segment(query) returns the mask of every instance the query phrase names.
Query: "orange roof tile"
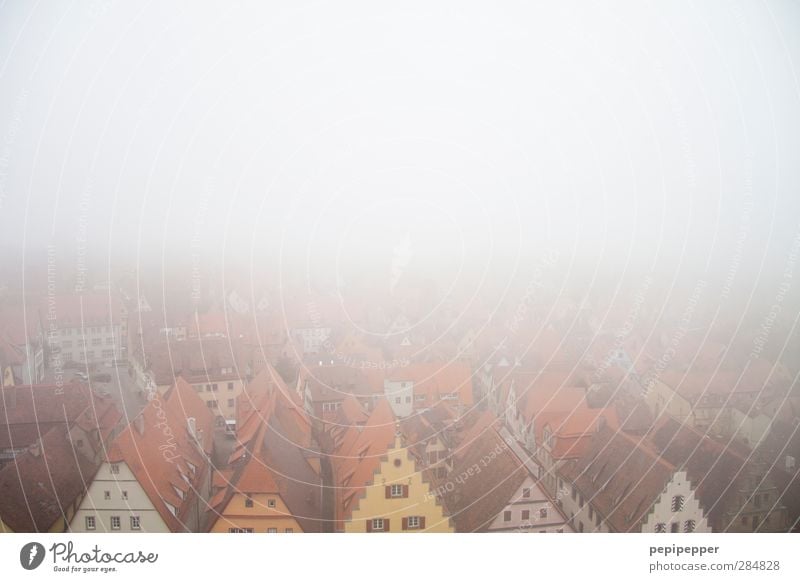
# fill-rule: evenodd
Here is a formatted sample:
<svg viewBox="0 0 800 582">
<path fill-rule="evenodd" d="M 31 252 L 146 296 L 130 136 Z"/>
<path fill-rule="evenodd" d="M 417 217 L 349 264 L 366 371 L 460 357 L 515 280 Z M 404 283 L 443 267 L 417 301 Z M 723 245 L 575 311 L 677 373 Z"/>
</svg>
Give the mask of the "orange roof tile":
<svg viewBox="0 0 800 582">
<path fill-rule="evenodd" d="M 200 441 L 202 448 L 210 451 L 213 435 L 213 416 L 191 386 L 179 379 L 175 386 L 161 399 L 155 397 L 114 441 L 108 454 L 108 462 L 123 462 L 128 466 L 171 531 L 185 531 L 184 523 L 194 497 L 191 493 L 182 500 L 176 493 L 173 487 L 181 489 L 186 485 L 182 475 L 189 477 L 199 486 L 208 468 L 205 456 L 199 449 L 190 432 L 188 418 L 195 418 L 195 433 Z M 164 504 L 168 503 L 177 509 L 175 514 Z M 190 462 L 195 468 L 194 473 L 189 466 Z"/>
</svg>

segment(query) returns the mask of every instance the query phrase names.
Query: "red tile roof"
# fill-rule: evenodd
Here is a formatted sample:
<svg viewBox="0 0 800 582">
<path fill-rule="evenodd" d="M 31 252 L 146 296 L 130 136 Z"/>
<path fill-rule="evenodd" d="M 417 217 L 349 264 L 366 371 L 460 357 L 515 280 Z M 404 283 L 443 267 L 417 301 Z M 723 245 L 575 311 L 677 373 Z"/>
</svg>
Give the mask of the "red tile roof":
<svg viewBox="0 0 800 582">
<path fill-rule="evenodd" d="M 213 415 L 188 383 L 179 378 L 174 387 L 162 399 L 156 398 L 150 401 L 140 414 L 115 440 L 108 455 L 109 463 L 124 462 L 128 466 L 171 531 L 184 531 L 191 509 L 197 498 L 189 489 L 183 476 L 187 476 L 196 488 L 205 479 L 208 468 L 206 458 L 198 446 L 197 441 L 207 452 L 211 452 L 213 433 Z M 194 418 L 196 439 L 190 432 L 189 418 Z M 183 499 L 176 494 L 175 487 L 186 492 Z M 168 503 L 177 509 L 175 516 L 164 503 Z M 190 463 L 196 468 L 196 472 L 191 471 Z"/>
<path fill-rule="evenodd" d="M 414 395 L 426 395 L 425 407 L 430 406 L 438 402 L 444 397 L 450 395 L 456 395 L 460 403 L 466 406 L 471 406 L 473 402 L 472 371 L 467 363 L 459 361 L 450 362 L 438 361 L 436 362 L 414 363 L 404 367 L 393 368 L 387 372 L 386 379 L 392 381 L 409 381 L 414 382 Z"/>
<path fill-rule="evenodd" d="M 48 532 L 59 518 L 64 517 L 67 510 L 84 492 L 93 479 L 99 464 L 95 464 L 74 448 L 66 427 L 60 426 L 48 431 L 41 440 L 39 454 L 28 451 L 19 456 L 0 471 L 0 519 L 15 532 Z"/>
<path fill-rule="evenodd" d="M 371 482 L 383 456 L 395 443 L 396 429 L 395 418 L 390 405 L 385 399 L 379 399 L 364 427 L 351 427 L 346 432 L 332 457 L 337 503 L 337 521 L 343 521 L 349 517 L 359 493 Z"/>
<path fill-rule="evenodd" d="M 458 532 L 475 532 L 486 531 L 493 520 L 512 500 L 513 495 L 529 475 L 528 471 L 506 444 L 494 428 L 490 427 L 480 433 L 454 465 L 449 482 L 453 487 L 444 486 L 444 490 L 448 491 L 444 500 Z"/>
<path fill-rule="evenodd" d="M 59 424 L 72 425 L 88 407 L 94 403 L 102 408 L 107 403 L 108 399 L 95 394 L 84 384 L 74 382 L 59 386 L 55 384 L 27 385 L 8 386 L 0 389 L 0 449 L 25 447 L 36 440 L 51 428 Z"/>
<path fill-rule="evenodd" d="M 175 378 L 182 375 L 189 383 L 198 383 L 241 379 L 245 373 L 242 348 L 239 341 L 226 338 L 202 338 L 197 340 L 169 341 L 162 341 L 151 346 L 148 350 L 148 366 L 155 376 L 157 386 L 173 384 Z M 223 373 L 222 368 L 231 370 Z"/>
<path fill-rule="evenodd" d="M 240 418 L 236 445 L 228 460 L 230 468 L 229 481 L 217 492 L 209 503 L 209 509 L 221 513 L 235 493 L 273 493 L 280 495 L 289 510 L 305 532 L 322 531 L 320 498 L 321 482 L 317 463 L 311 463 L 319 455 L 313 437 L 311 422 L 294 392 L 288 389 L 280 378 L 272 376 L 271 368 L 267 367 L 253 381 L 248 389 L 256 395 L 248 412 Z"/>
</svg>

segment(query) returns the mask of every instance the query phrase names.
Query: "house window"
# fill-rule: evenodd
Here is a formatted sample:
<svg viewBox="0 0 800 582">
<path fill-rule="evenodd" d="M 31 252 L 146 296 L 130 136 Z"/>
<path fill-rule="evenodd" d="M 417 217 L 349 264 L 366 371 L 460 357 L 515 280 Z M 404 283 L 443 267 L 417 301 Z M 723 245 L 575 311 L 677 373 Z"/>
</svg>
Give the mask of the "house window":
<svg viewBox="0 0 800 582">
<path fill-rule="evenodd" d="M 522 497 L 525 498 L 530 498 L 531 494 L 531 489 L 526 487 L 527 488 L 523 488 L 522 493 Z"/>
<path fill-rule="evenodd" d="M 293 533 L 293 528 L 285 528 L 285 533 Z"/>
<path fill-rule="evenodd" d="M 210 392 L 211 390 L 211 385 L 209 384 L 207 384 L 205 388 L 206 388 L 206 392 Z"/>
<path fill-rule="evenodd" d="M 684 506 L 684 502 L 685 500 L 683 495 L 677 495 L 672 497 L 671 510 L 674 513 L 676 513 L 683 510 Z"/>
<path fill-rule="evenodd" d="M 662 522 L 660 522 L 655 525 L 655 532 L 658 533 L 665 533 L 666 531 L 666 524 Z"/>
<path fill-rule="evenodd" d="M 212 383 L 212 391 L 216 392 L 217 390 L 218 392 L 218 384 L 214 383 L 213 385 Z"/>
<path fill-rule="evenodd" d="M 522 510 L 521 514 L 521 518 L 523 521 L 527 521 L 530 520 L 530 510 Z"/>
<path fill-rule="evenodd" d="M 391 485 L 390 496 L 394 498 L 397 497 L 403 497 L 403 486 L 399 484 L 393 484 L 395 485 Z"/>
<path fill-rule="evenodd" d="M 380 518 L 376 518 L 371 521 L 372 529 L 372 531 L 384 531 L 384 519 Z"/>
<path fill-rule="evenodd" d="M 677 533 L 679 530 L 679 523 L 677 522 L 672 522 L 670 525 L 670 529 L 671 533 Z"/>
<path fill-rule="evenodd" d="M 420 402 L 424 402 L 426 399 L 426 394 L 418 394 L 416 395 L 415 396 L 415 401 Z"/>
<path fill-rule="evenodd" d="M 140 516 L 130 516 L 130 526 L 131 530 L 140 530 L 141 528 L 140 520 Z"/>
<path fill-rule="evenodd" d="M 232 527 L 228 529 L 229 534 L 230 533 L 253 533 L 253 528 L 244 528 Z"/>
<path fill-rule="evenodd" d="M 275 508 L 276 506 L 276 500 L 274 499 L 268 499 L 267 504 L 269 508 Z"/>
<path fill-rule="evenodd" d="M 234 387 L 234 386 L 233 382 L 228 382 L 227 385 L 227 390 L 229 391 L 233 391 Z"/>
<path fill-rule="evenodd" d="M 396 397 L 395 402 L 397 404 L 401 404 L 402 402 L 402 401 L 401 397 Z"/>
<path fill-rule="evenodd" d="M 111 499 L 111 495 L 110 491 L 104 491 L 104 500 L 109 500 Z"/>
<path fill-rule="evenodd" d="M 684 523 L 684 532 L 686 533 L 690 533 L 694 531 L 695 530 L 696 524 L 695 520 L 686 520 Z"/>
<path fill-rule="evenodd" d="M 110 466 L 110 473 L 113 474 L 119 474 L 119 464 L 115 463 L 112 463 Z"/>
<path fill-rule="evenodd" d="M 543 519 L 548 517 L 548 509 L 546 508 L 541 508 L 539 511 L 540 518 L 544 518 Z"/>
<path fill-rule="evenodd" d="M 588 514 L 589 518 L 589 520 L 592 520 L 594 516 L 593 506 L 589 506 Z"/>
<path fill-rule="evenodd" d="M 121 520 L 120 516 L 112 516 L 110 517 L 110 521 L 111 529 L 114 530 L 119 530 L 121 526 Z"/>
<path fill-rule="evenodd" d="M 511 511 L 504 511 L 503 518 L 504 522 L 509 522 L 511 521 L 512 513 Z"/>
<path fill-rule="evenodd" d="M 407 525 L 408 529 L 418 529 L 420 526 L 420 517 L 418 516 L 409 516 L 408 519 Z"/>
<path fill-rule="evenodd" d="M 277 528 L 271 527 L 272 528 L 267 528 L 267 533 L 277 533 Z"/>
<path fill-rule="evenodd" d="M 230 408 L 234 407 L 234 399 L 228 399 L 227 402 L 228 407 Z"/>
<path fill-rule="evenodd" d="M 94 516 L 86 516 L 85 521 L 85 525 L 87 530 L 95 530 L 96 528 L 96 521 Z"/>
<path fill-rule="evenodd" d="M 544 437 L 544 443 L 548 448 L 552 448 L 552 435 L 549 429 L 545 429 L 543 437 Z"/>
<path fill-rule="evenodd" d="M 247 497 L 245 500 L 245 507 L 250 508 L 252 508 L 254 505 L 253 499 L 251 497 Z"/>
<path fill-rule="evenodd" d="M 128 499 L 128 492 L 124 490 L 121 493 L 123 501 Z"/>
</svg>

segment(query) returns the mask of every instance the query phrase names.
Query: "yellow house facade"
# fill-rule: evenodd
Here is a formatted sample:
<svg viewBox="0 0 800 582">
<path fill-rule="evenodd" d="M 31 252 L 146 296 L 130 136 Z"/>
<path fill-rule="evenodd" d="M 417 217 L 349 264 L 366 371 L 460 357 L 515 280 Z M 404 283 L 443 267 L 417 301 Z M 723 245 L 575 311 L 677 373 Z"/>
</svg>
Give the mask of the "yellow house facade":
<svg viewBox="0 0 800 582">
<path fill-rule="evenodd" d="M 406 447 L 402 446 L 401 439 L 397 437 L 393 448 L 389 449 L 381 460 L 374 474 L 373 480 L 363 488 L 360 497 L 356 499 L 350 516 L 344 523 L 344 531 L 348 533 L 367 532 L 375 533 L 382 532 L 396 533 L 405 532 L 438 532 L 445 533 L 454 531 L 449 518 L 431 490 L 430 484 L 423 478 L 422 472 L 417 469 L 416 463 Z"/>
<path fill-rule="evenodd" d="M 252 494 L 234 493 L 227 502 L 209 531 L 213 533 L 303 533 L 302 529 L 279 494 L 256 493 Z"/>
</svg>

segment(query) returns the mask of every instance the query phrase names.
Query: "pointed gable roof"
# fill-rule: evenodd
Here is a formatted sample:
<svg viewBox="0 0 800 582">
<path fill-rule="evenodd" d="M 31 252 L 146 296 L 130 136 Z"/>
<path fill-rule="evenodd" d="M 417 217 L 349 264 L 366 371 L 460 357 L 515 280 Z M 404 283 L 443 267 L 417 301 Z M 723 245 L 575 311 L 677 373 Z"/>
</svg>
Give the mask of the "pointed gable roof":
<svg viewBox="0 0 800 582">
<path fill-rule="evenodd" d="M 336 451 L 333 458 L 334 472 L 339 500 L 337 506 L 345 519 L 351 513 L 357 493 L 363 490 L 372 480 L 375 472 L 379 466 L 381 458 L 394 445 L 396 433 L 395 416 L 386 398 L 377 400 L 375 407 L 366 423 L 363 427 L 351 427 L 347 432 L 340 447 Z"/>
<path fill-rule="evenodd" d="M 452 475 L 470 475 L 454 486 L 446 496 L 446 505 L 459 532 L 476 532 L 485 531 L 500 512 L 512 501 L 512 497 L 529 475 L 528 471 L 516 456 L 508 447 L 494 428 L 490 427 L 480 433 L 454 465 Z"/>
<path fill-rule="evenodd" d="M 192 489 L 201 484 L 209 467 L 204 449 L 210 451 L 213 435 L 213 416 L 189 384 L 179 378 L 175 386 L 168 391 L 163 400 L 157 397 L 150 401 L 141 412 L 113 442 L 107 458 L 110 463 L 124 462 L 132 472 L 160 515 L 171 531 L 183 531 L 194 496 Z M 190 431 L 189 418 L 194 418 L 194 436 Z M 166 504 L 176 508 L 175 515 Z M 175 490 L 184 491 L 183 499 Z M 189 486 L 184 478 L 188 478 L 193 485 Z"/>
</svg>

